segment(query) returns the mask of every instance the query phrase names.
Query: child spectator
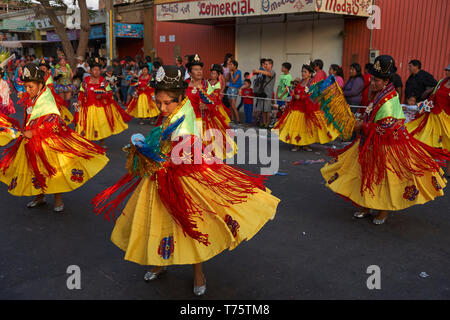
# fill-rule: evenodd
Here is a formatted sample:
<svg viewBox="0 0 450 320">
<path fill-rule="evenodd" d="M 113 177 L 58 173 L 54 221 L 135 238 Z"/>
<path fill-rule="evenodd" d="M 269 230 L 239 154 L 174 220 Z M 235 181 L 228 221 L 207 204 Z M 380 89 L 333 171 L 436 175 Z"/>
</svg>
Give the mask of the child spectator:
<svg viewBox="0 0 450 320">
<path fill-rule="evenodd" d="M 418 111 L 417 100 L 418 99 L 414 96 L 411 96 L 407 98 L 407 103 L 406 105 L 402 105 L 403 110 L 405 114 L 406 120 L 405 118 L 405 123 L 407 123 L 415 119 L 416 112 Z"/>
<path fill-rule="evenodd" d="M 242 100 L 244 104 L 244 108 L 245 118 L 246 125 L 251 125 L 252 121 L 253 109 L 253 98 L 250 98 L 254 96 L 254 95 L 253 91 L 251 87 L 251 80 L 247 79 L 245 79 L 243 85 L 240 90 L 240 96 L 243 96 Z"/>
<path fill-rule="evenodd" d="M 332 64 L 329 69 L 329 75 L 334 75 L 336 80 L 336 81 L 342 90 L 344 87 L 343 70 L 339 65 L 335 64 Z"/>
<path fill-rule="evenodd" d="M 289 73 L 292 66 L 290 63 L 286 62 L 282 64 L 281 70 L 282 74 L 280 76 L 279 82 L 276 94 L 276 101 L 279 109 L 285 105 L 285 101 L 288 96 L 290 91 L 289 88 L 291 85 L 292 81 L 292 77 L 290 73 Z"/>
</svg>

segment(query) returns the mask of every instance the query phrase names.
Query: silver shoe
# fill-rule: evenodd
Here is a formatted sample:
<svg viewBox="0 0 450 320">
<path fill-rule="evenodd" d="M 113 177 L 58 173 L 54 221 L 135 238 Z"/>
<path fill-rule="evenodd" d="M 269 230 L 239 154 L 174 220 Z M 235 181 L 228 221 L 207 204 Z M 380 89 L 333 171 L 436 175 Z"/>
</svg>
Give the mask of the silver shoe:
<svg viewBox="0 0 450 320">
<path fill-rule="evenodd" d="M 364 218 L 370 214 L 368 213 L 363 212 L 361 211 L 357 211 L 359 212 L 355 212 L 353 216 L 354 216 L 354 217 L 359 219 Z"/>
<path fill-rule="evenodd" d="M 42 205 L 46 204 L 46 198 L 45 197 L 41 199 L 43 200 L 38 201 L 34 200 L 28 203 L 27 206 L 28 208 L 32 208 Z"/>
<path fill-rule="evenodd" d="M 54 207 L 54 212 L 60 213 L 63 212 L 64 208 L 64 204 L 61 205 L 56 207 Z"/>
<path fill-rule="evenodd" d="M 206 278 L 205 280 L 205 284 L 201 286 L 194 286 L 193 291 L 194 295 L 199 296 L 203 296 L 206 292 Z"/>
<path fill-rule="evenodd" d="M 162 269 L 157 272 L 148 271 L 144 276 L 144 280 L 147 282 L 149 282 L 158 279 L 160 276 L 166 272 L 167 272 L 167 267 L 163 267 Z"/>
<path fill-rule="evenodd" d="M 385 218 L 381 219 L 374 218 L 372 222 L 376 225 L 380 225 L 384 224 L 387 218 L 387 215 Z"/>
</svg>

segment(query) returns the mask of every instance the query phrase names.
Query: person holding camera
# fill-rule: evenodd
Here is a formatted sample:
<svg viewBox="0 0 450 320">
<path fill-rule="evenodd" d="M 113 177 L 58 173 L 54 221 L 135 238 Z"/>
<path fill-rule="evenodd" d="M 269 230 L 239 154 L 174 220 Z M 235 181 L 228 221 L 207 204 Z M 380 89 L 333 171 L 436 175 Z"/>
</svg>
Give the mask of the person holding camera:
<svg viewBox="0 0 450 320">
<path fill-rule="evenodd" d="M 253 74 L 257 74 L 257 78 L 255 82 L 254 94 L 256 99 L 255 108 L 256 111 L 262 114 L 262 119 L 261 128 L 269 128 L 271 117 L 272 108 L 273 102 L 272 100 L 274 91 L 275 79 L 276 74 L 273 70 L 273 59 L 267 59 L 264 63 L 264 70 L 257 69 L 253 70 Z"/>
</svg>

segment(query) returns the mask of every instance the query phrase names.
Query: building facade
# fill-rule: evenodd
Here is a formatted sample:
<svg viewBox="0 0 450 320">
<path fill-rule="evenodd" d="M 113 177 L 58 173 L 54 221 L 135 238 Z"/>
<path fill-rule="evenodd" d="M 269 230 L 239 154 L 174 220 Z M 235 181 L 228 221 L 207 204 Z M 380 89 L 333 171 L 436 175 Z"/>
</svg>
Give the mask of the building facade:
<svg viewBox="0 0 450 320">
<path fill-rule="evenodd" d="M 290 62 L 293 66 L 292 73 L 295 78 L 301 76 L 301 65 L 315 59 L 320 59 L 324 61 L 326 72 L 331 64 L 342 65 L 346 76 L 351 63 L 358 62 L 362 67 L 378 54 L 390 54 L 396 59 L 400 75 L 405 83 L 409 75 L 408 62 L 412 59 L 421 59 L 424 69 L 430 72 L 437 78 L 442 78 L 445 66 L 450 62 L 449 28 L 450 2 L 446 0 L 307 0 L 204 0 L 189 1 L 155 0 L 154 47 L 157 55 L 170 60 L 179 55 L 198 53 L 206 65 L 222 62 L 225 53 L 229 52 L 234 54 L 242 71 L 250 71 L 257 67 L 260 58 L 272 58 L 275 63 L 275 71 L 279 73 L 283 62 Z M 375 5 L 375 14 L 371 17 L 370 5 Z"/>
</svg>

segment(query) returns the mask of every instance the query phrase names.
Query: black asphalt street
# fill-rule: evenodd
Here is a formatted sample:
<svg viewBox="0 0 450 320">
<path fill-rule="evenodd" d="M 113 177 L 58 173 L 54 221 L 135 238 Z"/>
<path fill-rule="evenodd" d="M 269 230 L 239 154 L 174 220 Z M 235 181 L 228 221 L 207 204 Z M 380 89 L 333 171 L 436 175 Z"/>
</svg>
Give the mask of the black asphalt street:
<svg viewBox="0 0 450 320">
<path fill-rule="evenodd" d="M 429 203 L 391 214 L 385 225 L 374 226 L 369 219 L 357 220 L 351 218 L 356 207 L 337 196 L 325 187 L 319 170 L 324 164 L 293 165 L 294 161 L 326 158 L 326 146 L 314 145 L 313 152 L 291 152 L 288 145 L 280 143 L 280 172 L 287 174 L 268 177 L 267 185 L 281 201 L 275 219 L 267 224 L 254 238 L 231 251 L 226 251 L 203 264 L 208 286 L 207 295 L 200 299 L 450 299 L 450 198 L 448 194 Z M 96 194 L 112 184 L 125 173 L 125 154 L 121 150 L 133 133 L 149 133 L 151 125 L 139 125 L 139 120 L 133 119 L 128 130 L 106 140 L 110 161 L 106 168 L 81 188 L 64 195 L 65 209 L 63 214 L 53 213 L 53 196 L 45 207 L 27 210 L 26 205 L 30 198 L 13 196 L 8 193 L 6 185 L 0 185 L 0 299 L 197 299 L 192 295 L 193 275 L 191 266 L 174 266 L 160 279 L 151 283 L 144 282 L 143 276 L 147 268 L 124 260 L 124 253 L 112 244 L 109 238 L 114 224 L 94 214 L 90 201 Z M 81 268 L 81 290 L 69 290 L 66 284 L 68 277 L 67 268 L 73 264 Z M 381 273 L 381 289 L 369 290 L 366 283 L 369 276 L 366 269 L 372 265 L 380 266 Z M 246 165 L 247 169 L 258 173 L 258 165 Z M 23 118 L 18 106 L 17 120 Z"/>
</svg>

